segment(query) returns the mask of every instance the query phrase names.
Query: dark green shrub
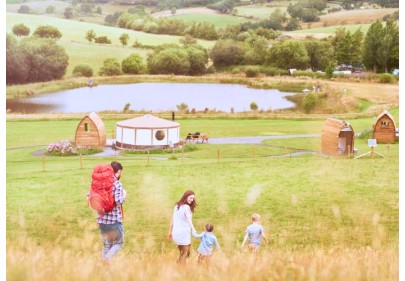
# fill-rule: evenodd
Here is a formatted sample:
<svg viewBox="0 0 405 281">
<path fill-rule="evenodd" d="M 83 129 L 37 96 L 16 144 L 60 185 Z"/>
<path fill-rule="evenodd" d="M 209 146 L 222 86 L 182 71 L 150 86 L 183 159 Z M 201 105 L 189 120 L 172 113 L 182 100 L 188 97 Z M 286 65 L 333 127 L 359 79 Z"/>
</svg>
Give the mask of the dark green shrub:
<svg viewBox="0 0 405 281">
<path fill-rule="evenodd" d="M 303 103 L 303 107 L 305 112 L 308 113 L 313 110 L 317 102 L 317 97 L 312 93 L 308 93 L 304 98 Z"/>
<path fill-rule="evenodd" d="M 93 76 L 93 72 L 92 68 L 88 65 L 87 65 L 81 64 L 83 65 L 78 65 L 74 68 L 72 73 L 74 76 L 81 77 L 91 77 Z"/>
<path fill-rule="evenodd" d="M 385 74 L 380 74 L 378 75 L 379 83 L 381 83 L 388 84 L 393 83 L 394 79 L 392 75 L 387 73 L 383 73 Z"/>
<path fill-rule="evenodd" d="M 260 71 L 259 67 L 255 66 L 248 66 L 244 71 L 246 75 L 246 77 L 257 77 L 260 72 Z"/>
</svg>

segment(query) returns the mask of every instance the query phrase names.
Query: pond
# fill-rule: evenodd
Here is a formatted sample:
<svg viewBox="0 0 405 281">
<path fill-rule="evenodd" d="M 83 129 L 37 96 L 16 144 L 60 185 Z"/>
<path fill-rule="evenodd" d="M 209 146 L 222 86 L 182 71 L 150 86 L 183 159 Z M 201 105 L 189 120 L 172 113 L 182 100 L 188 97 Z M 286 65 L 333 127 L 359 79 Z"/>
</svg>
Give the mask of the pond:
<svg viewBox="0 0 405 281">
<path fill-rule="evenodd" d="M 29 97 L 21 99 L 7 99 L 7 110 L 17 113 L 82 113 L 106 111 L 122 111 L 128 103 L 129 109 L 139 111 L 143 110 L 156 112 L 165 111 L 178 111 L 177 105 L 186 104 L 190 110 L 202 111 L 206 109 L 227 112 L 237 112 L 250 111 L 250 104 L 253 102 L 257 104 L 259 109 L 268 110 L 274 110 L 294 107 L 294 103 L 284 98 L 294 93 L 281 92 L 275 89 L 257 89 L 249 88 L 245 85 L 233 84 L 189 83 L 135 83 L 137 84 L 103 85 L 91 87 L 86 87 Z"/>
</svg>

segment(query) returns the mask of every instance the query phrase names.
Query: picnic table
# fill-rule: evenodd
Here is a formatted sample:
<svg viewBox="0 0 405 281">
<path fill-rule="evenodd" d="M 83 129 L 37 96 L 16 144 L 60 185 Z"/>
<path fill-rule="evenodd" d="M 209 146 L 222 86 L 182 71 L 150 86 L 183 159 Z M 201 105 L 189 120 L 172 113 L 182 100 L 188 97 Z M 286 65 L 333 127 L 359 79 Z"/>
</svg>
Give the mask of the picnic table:
<svg viewBox="0 0 405 281">
<path fill-rule="evenodd" d="M 186 137 L 186 141 L 191 142 L 197 142 L 197 144 L 200 139 L 202 144 L 205 141 L 207 144 L 209 137 L 208 139 L 208 135 L 204 134 L 199 133 L 201 132 L 198 132 L 194 133 L 188 133 L 188 135 Z"/>
</svg>

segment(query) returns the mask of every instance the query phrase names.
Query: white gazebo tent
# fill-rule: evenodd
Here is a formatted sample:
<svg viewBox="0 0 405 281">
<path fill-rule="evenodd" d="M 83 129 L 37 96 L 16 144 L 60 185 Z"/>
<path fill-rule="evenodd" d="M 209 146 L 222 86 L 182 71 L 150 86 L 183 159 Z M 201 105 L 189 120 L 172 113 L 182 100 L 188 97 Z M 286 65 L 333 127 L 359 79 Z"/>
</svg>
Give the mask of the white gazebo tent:
<svg viewBox="0 0 405 281">
<path fill-rule="evenodd" d="M 164 147 L 164 148 L 176 146 L 179 142 L 180 138 L 180 124 L 176 122 L 170 121 L 150 115 L 150 114 L 122 121 L 116 123 L 116 137 L 115 144 L 117 148 L 124 149 L 141 149 L 157 147 Z"/>
</svg>

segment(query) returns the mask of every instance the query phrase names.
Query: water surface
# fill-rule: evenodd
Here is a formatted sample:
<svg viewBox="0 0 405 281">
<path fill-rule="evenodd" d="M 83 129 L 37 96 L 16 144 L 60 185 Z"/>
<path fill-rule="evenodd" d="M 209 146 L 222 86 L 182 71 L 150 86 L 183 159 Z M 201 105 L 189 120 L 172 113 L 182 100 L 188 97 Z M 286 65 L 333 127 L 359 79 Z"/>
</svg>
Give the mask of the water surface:
<svg viewBox="0 0 405 281">
<path fill-rule="evenodd" d="M 201 111 L 207 109 L 228 112 L 232 109 L 236 112 L 250 111 L 250 103 L 255 102 L 261 110 L 269 110 L 283 109 L 293 107 L 294 103 L 287 100 L 285 96 L 294 94 L 279 91 L 275 89 L 257 89 L 249 88 L 245 85 L 233 84 L 187 83 L 135 83 L 137 84 L 104 85 L 80 88 L 35 96 L 22 99 L 7 99 L 7 108 L 14 112 L 37 113 L 82 113 L 106 111 L 122 111 L 126 104 L 130 104 L 129 109 L 139 111 L 143 110 L 156 112 L 163 111 L 177 111 L 177 105 L 184 103 L 191 109 Z"/>
</svg>

